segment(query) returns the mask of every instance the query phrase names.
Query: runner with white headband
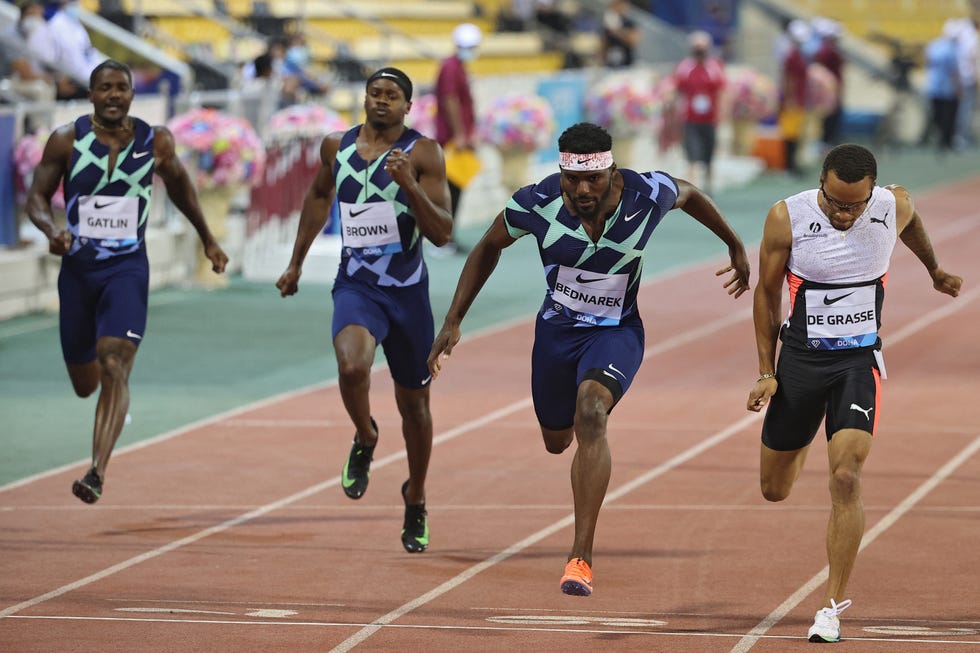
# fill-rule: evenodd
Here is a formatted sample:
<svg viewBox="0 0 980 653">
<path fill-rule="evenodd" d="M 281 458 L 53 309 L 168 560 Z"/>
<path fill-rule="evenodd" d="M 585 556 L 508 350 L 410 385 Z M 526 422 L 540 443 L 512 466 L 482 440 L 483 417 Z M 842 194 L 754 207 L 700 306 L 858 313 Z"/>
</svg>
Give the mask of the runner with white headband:
<svg viewBox="0 0 980 653">
<path fill-rule="evenodd" d="M 532 398 L 547 452 L 559 454 L 577 441 L 571 472 L 575 512 L 575 534 L 560 587 L 565 594 L 588 596 L 593 592 L 592 549 L 598 515 L 610 477 L 611 457 L 606 435 L 607 415 L 627 391 L 644 357 L 644 331 L 636 303 L 644 250 L 656 226 L 672 208 L 680 208 L 709 229 L 727 245 L 731 263 L 717 272 L 718 276 L 732 273 L 724 283 L 729 295 L 739 297 L 749 288 L 749 265 L 742 242 L 709 197 L 697 187 L 662 172 L 639 172 L 615 167 L 611 136 L 597 124 L 581 123 L 568 128 L 559 139 L 559 172 L 516 192 L 469 255 L 443 326 L 434 343 L 428 362 L 433 378 L 440 372 L 443 357 L 450 354 L 460 338 L 463 317 L 496 266 L 502 250 L 529 233 L 537 240 L 548 287 L 537 321 L 532 358 Z"/>
</svg>

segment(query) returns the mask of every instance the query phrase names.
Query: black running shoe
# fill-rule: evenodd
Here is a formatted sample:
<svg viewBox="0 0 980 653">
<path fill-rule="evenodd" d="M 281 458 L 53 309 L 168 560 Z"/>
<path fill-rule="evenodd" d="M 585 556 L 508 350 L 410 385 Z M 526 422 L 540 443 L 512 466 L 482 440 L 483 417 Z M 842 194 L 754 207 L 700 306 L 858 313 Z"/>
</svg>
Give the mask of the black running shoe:
<svg viewBox="0 0 980 653">
<path fill-rule="evenodd" d="M 401 535 L 403 547 L 410 553 L 419 553 L 425 551 L 429 543 L 429 531 L 427 523 L 427 514 L 424 503 L 409 505 L 406 501 L 403 527 Z M 403 500 L 405 499 L 409 481 L 405 481 L 401 489 Z"/>
<path fill-rule="evenodd" d="M 85 503 L 93 504 L 98 501 L 102 493 L 102 480 L 96 471 L 95 467 L 92 467 L 82 479 L 74 481 L 72 488 L 73 494 Z"/>
<path fill-rule="evenodd" d="M 372 460 L 375 446 L 369 447 L 359 443 L 355 434 L 352 447 L 343 469 L 342 478 L 342 487 L 345 494 L 352 499 L 360 499 L 365 493 L 368 485 L 370 464 Z M 371 422 L 373 428 L 378 432 L 378 428 L 372 417 Z"/>
</svg>

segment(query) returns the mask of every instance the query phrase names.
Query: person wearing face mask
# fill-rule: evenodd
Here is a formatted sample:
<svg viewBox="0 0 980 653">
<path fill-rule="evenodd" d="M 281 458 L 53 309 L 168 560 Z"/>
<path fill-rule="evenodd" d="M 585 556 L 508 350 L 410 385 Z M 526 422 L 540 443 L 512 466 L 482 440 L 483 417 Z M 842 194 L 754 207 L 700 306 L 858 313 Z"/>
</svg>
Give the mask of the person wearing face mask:
<svg viewBox="0 0 980 653">
<path fill-rule="evenodd" d="M 62 73 L 74 83 L 69 86 L 59 86 L 57 99 L 87 99 L 89 78 L 96 66 L 108 57 L 92 45 L 88 32 L 79 19 L 80 6 L 77 0 L 61 0 L 58 9 L 46 24 L 35 29 L 28 40 L 31 51 L 44 65 L 57 73 Z"/>
<path fill-rule="evenodd" d="M 474 103 L 466 64 L 476 59 L 482 38 L 482 31 L 471 22 L 457 25 L 452 34 L 455 52 L 441 61 L 434 90 L 437 106 L 435 122 L 436 130 L 436 140 L 448 151 L 475 151 L 476 125 Z M 453 219 L 455 223 L 463 187 L 450 179 L 449 184 L 451 194 Z M 465 249 L 454 238 L 439 250 L 441 254 L 465 253 Z"/>
<path fill-rule="evenodd" d="M 33 54 L 28 44 L 31 35 L 39 29 L 43 29 L 45 24 L 43 13 L 43 7 L 40 2 L 30 1 L 20 6 L 20 17 L 17 23 L 0 34 L 0 39 L 11 79 L 11 89 L 20 96 L 33 101 L 50 101 L 55 99 L 56 89 L 53 76 L 46 72 L 39 58 Z"/>
<path fill-rule="evenodd" d="M 311 76 L 308 70 L 310 62 L 310 53 L 303 34 L 297 33 L 290 36 L 280 67 L 281 75 L 283 82 L 281 105 L 286 106 L 297 103 L 303 100 L 305 95 L 321 96 L 328 92 L 329 86 Z"/>
<path fill-rule="evenodd" d="M 689 37 L 690 55 L 680 62 L 673 73 L 678 92 L 682 99 L 684 128 L 683 146 L 688 164 L 688 178 L 700 183 L 707 192 L 711 192 L 712 183 L 712 164 L 716 141 L 716 131 L 719 114 L 719 97 L 726 83 L 724 67 L 720 59 L 710 55 L 711 36 L 705 31 L 695 31 Z M 703 170 L 703 174 L 698 174 L 699 169 Z"/>
</svg>

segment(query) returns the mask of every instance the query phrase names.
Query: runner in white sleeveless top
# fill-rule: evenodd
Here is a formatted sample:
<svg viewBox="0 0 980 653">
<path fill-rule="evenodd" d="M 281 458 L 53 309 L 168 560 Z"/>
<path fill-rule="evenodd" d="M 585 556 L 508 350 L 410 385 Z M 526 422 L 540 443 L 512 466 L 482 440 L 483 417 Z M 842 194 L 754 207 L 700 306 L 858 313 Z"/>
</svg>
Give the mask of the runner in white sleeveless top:
<svg viewBox="0 0 980 653">
<path fill-rule="evenodd" d="M 938 291 L 956 297 L 963 280 L 946 272 L 938 263 L 928 236 L 907 190 L 900 186 L 876 187 L 877 166 L 873 153 L 858 145 L 846 144 L 833 148 L 824 160 L 818 189 L 808 190 L 776 203 L 767 215 L 760 252 L 760 277 L 754 295 L 754 317 L 760 376 L 748 396 L 747 409 L 757 412 L 768 406 L 763 427 L 760 478 L 763 496 L 774 503 L 788 497 L 821 422 L 826 416 L 832 506 L 826 541 L 830 571 L 824 606 L 817 613 L 807 638 L 815 642 L 840 640 L 839 614 L 852 603 L 843 599 L 863 533 L 864 523 L 860 478 L 879 418 L 880 380 L 886 376 L 878 334 L 890 257 L 898 237 L 921 260 Z M 781 307 L 783 279 L 789 285 L 790 309 L 785 317 Z M 776 364 L 777 335 L 783 344 Z"/>
</svg>

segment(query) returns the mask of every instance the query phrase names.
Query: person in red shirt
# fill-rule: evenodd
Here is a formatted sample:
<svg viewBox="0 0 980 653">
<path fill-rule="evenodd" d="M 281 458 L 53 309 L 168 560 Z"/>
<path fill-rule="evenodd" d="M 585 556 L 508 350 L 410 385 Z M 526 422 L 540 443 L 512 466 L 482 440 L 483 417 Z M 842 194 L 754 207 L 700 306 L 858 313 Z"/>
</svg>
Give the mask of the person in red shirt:
<svg viewBox="0 0 980 653">
<path fill-rule="evenodd" d="M 475 59 L 482 39 L 482 31 L 471 22 L 457 25 L 452 34 L 456 52 L 441 62 L 434 90 L 437 106 L 435 121 L 436 140 L 445 149 L 452 147 L 462 150 L 474 149 L 476 130 L 474 103 L 465 63 Z M 455 223 L 462 188 L 449 180 L 453 219 Z M 458 242 L 453 239 L 441 248 L 444 253 L 455 253 L 463 251 Z"/>
<path fill-rule="evenodd" d="M 726 83 L 723 62 L 708 53 L 712 42 L 709 33 L 698 31 L 689 36 L 690 56 L 682 60 L 675 69 L 674 76 L 677 88 L 682 100 L 682 117 L 684 124 L 683 146 L 689 166 L 688 179 L 698 179 L 697 167 L 703 167 L 703 182 L 696 183 L 707 191 L 711 191 L 711 165 L 716 143 L 716 131 L 718 120 L 718 104 L 719 96 Z"/>
<path fill-rule="evenodd" d="M 822 18 L 815 22 L 814 28 L 820 38 L 820 44 L 813 58 L 814 62 L 823 66 L 833 75 L 837 82 L 837 101 L 832 111 L 823 117 L 821 140 L 825 147 L 829 147 L 839 144 L 842 113 L 843 77 L 844 59 L 838 44 L 841 28 L 840 24 L 836 20 Z"/>
<path fill-rule="evenodd" d="M 803 175 L 796 160 L 806 118 L 807 96 L 807 60 L 801 47 L 809 37 L 809 28 L 803 21 L 795 20 L 788 25 L 791 44 L 782 63 L 780 90 L 781 99 L 780 116 L 780 126 L 785 146 L 785 167 L 788 174 L 798 177 Z"/>
</svg>

